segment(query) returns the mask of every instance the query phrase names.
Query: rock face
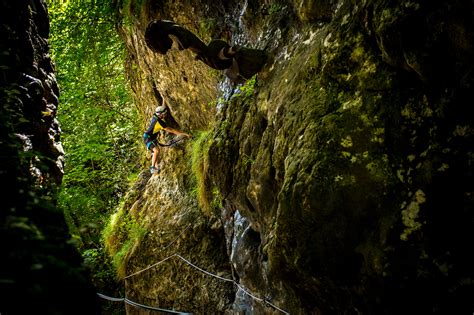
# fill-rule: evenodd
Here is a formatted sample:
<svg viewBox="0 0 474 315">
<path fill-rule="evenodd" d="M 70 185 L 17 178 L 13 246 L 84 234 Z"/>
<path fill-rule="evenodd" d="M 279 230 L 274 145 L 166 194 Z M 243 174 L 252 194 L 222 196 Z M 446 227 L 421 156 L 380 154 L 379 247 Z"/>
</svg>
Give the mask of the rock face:
<svg viewBox="0 0 474 315">
<path fill-rule="evenodd" d="M 162 151 L 162 173 L 152 177 L 144 176 L 125 204 L 126 209 L 148 224 L 149 232 L 129 260 L 127 272 L 132 273 L 176 253 L 187 257 L 200 267 L 233 280 L 249 290 L 258 300 L 232 285 L 206 275 L 173 257 L 172 263 L 136 276 L 127 283 L 127 294 L 147 303 L 202 314 L 216 313 L 275 314 L 287 312 L 294 314 L 401 314 L 408 308 L 418 313 L 468 313 L 472 311 L 473 273 L 470 251 L 473 234 L 473 130 L 472 121 L 473 45 L 472 2 L 466 1 L 344 1 L 231 1 L 219 5 L 204 0 L 187 2 L 157 1 L 131 2 L 127 14 L 133 23 L 122 30 L 129 49 L 132 86 L 142 109 L 144 126 L 156 103 L 156 94 L 166 95 L 173 116 L 182 130 L 207 130 L 194 145 Z M 205 40 L 219 36 L 233 43 L 267 50 L 272 58 L 261 73 L 242 87 L 231 86 L 222 75 L 193 60 L 191 52 L 174 50 L 165 56 L 155 55 L 144 44 L 143 33 L 148 21 L 155 18 L 170 19 L 185 26 Z M 258 299 L 265 299 L 280 310 Z"/>
<path fill-rule="evenodd" d="M 2 251 L 0 278 L 0 289 L 1 295 L 0 314 L 97 314 L 95 293 L 88 281 L 87 274 L 81 263 L 81 258 L 72 244 L 67 242 L 69 237 L 63 214 L 55 208 L 54 188 L 61 182 L 63 167 L 63 152 L 59 137 L 61 132 L 55 117 L 59 93 L 48 49 L 49 22 L 44 1 L 12 1 L 2 0 L 0 4 L 1 64 L 1 111 L 0 172 L 2 187 L 2 209 L 0 213 L 0 236 Z"/>
</svg>

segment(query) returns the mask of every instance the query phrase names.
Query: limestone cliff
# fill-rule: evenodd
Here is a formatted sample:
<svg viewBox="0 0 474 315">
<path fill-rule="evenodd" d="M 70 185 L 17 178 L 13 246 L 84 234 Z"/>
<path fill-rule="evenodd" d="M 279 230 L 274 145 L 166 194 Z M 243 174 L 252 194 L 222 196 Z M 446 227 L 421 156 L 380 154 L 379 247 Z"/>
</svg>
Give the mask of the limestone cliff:
<svg viewBox="0 0 474 315">
<path fill-rule="evenodd" d="M 177 127 L 195 134 L 193 142 L 162 150 L 161 173 L 151 177 L 144 171 L 122 208 L 149 231 L 129 253 L 125 274 L 130 275 L 168 257 L 173 257 L 126 280 L 126 294 L 140 303 L 202 314 L 236 313 L 253 314 L 343 314 L 402 314 L 409 308 L 415 313 L 472 313 L 472 259 L 469 253 L 473 236 L 473 133 L 472 118 L 473 48 L 472 1 L 387 1 L 383 0 L 269 1 L 132 1 L 119 3 L 122 33 L 129 51 L 129 76 L 145 126 L 159 98 L 165 95 Z M 159 56 L 146 47 L 143 36 L 147 22 L 156 18 L 176 21 L 206 41 L 219 36 L 231 43 L 266 50 L 271 58 L 263 70 L 243 86 L 233 86 L 222 74 L 193 59 L 192 52 L 175 50 Z M 178 254 L 211 273 L 236 282 L 253 294 L 253 298 L 233 284 L 203 273 L 172 254 Z M 128 308 L 130 314 L 147 313 L 136 308 Z"/>
</svg>

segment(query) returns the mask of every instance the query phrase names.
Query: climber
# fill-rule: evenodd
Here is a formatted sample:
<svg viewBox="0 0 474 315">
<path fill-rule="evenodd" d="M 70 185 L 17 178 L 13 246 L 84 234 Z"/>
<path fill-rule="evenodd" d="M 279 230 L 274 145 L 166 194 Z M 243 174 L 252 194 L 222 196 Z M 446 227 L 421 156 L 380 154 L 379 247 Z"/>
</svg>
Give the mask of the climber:
<svg viewBox="0 0 474 315">
<path fill-rule="evenodd" d="M 158 166 L 159 161 L 158 158 L 158 137 L 159 131 L 163 130 L 177 135 L 182 136 L 189 138 L 192 136 L 188 134 L 175 129 L 168 126 L 166 119 L 168 116 L 168 109 L 165 104 L 165 99 L 163 98 L 162 104 L 156 108 L 151 120 L 150 124 L 148 128 L 143 135 L 143 139 L 146 146 L 148 150 L 152 151 L 152 162 L 150 168 L 150 174 L 157 174 L 160 170 Z"/>
<path fill-rule="evenodd" d="M 208 45 L 204 44 L 201 40 L 190 31 L 171 21 L 163 20 L 153 20 L 148 25 L 145 31 L 145 40 L 147 45 L 152 51 L 162 54 L 166 54 L 168 50 L 175 46 L 178 50 L 190 49 L 195 55 L 195 59 L 201 61 L 213 69 L 224 70 L 228 78 L 235 83 L 242 83 L 246 81 L 262 69 L 267 60 L 267 55 L 263 50 L 246 48 L 244 47 L 231 46 L 223 40 L 219 39 L 212 40 Z"/>
</svg>

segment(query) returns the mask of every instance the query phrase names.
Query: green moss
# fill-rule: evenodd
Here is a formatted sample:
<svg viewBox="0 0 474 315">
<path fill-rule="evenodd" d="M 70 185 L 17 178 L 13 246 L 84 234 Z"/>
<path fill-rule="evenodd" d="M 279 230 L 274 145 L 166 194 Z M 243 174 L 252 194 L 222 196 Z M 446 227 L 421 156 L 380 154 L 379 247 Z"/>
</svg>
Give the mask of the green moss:
<svg viewBox="0 0 474 315">
<path fill-rule="evenodd" d="M 209 213 L 210 209 L 211 209 L 210 202 L 209 190 L 206 184 L 206 177 L 207 171 L 209 167 L 209 161 L 208 154 L 210 143 L 210 139 L 209 139 L 211 135 L 210 131 L 204 131 L 199 134 L 197 138 L 193 143 L 192 147 L 191 160 L 193 173 L 196 179 L 196 191 L 198 202 L 201 207 L 205 212 Z"/>
<path fill-rule="evenodd" d="M 132 256 L 134 249 L 138 246 L 145 236 L 148 230 L 136 219 L 127 212 L 122 205 L 117 212 L 112 215 L 102 233 L 105 246 L 108 253 L 112 258 L 113 265 L 116 269 L 118 276 L 122 279 L 125 275 L 125 269 L 128 259 Z"/>
<path fill-rule="evenodd" d="M 198 32 L 199 36 L 203 39 L 207 39 L 212 38 L 215 31 L 217 27 L 217 24 L 216 19 L 212 18 L 208 18 L 204 19 L 199 20 L 199 27 Z"/>
<path fill-rule="evenodd" d="M 220 191 L 219 191 L 218 187 L 216 187 L 214 186 L 212 190 L 212 196 L 213 196 L 210 206 L 214 209 L 221 209 L 223 206 L 223 202 Z"/>
<path fill-rule="evenodd" d="M 255 74 L 252 78 L 247 81 L 243 85 L 239 87 L 239 89 L 237 93 L 233 95 L 231 99 L 239 98 L 241 97 L 246 98 L 251 97 L 254 93 L 256 81 L 256 76 Z"/>
<path fill-rule="evenodd" d="M 276 14 L 282 10 L 283 8 L 283 6 L 281 4 L 277 3 L 272 3 L 270 6 L 269 10 L 269 14 L 272 15 L 272 14 Z"/>
</svg>

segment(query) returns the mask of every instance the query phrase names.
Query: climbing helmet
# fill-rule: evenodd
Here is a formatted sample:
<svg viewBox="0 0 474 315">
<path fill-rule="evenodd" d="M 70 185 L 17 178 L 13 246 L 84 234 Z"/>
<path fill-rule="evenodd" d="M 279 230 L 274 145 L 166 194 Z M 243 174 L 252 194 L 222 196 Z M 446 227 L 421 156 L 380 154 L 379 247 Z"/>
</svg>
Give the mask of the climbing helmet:
<svg viewBox="0 0 474 315">
<path fill-rule="evenodd" d="M 158 114 L 166 114 L 167 112 L 167 108 L 164 106 L 158 106 L 157 108 L 156 106 L 155 112 Z"/>
</svg>

